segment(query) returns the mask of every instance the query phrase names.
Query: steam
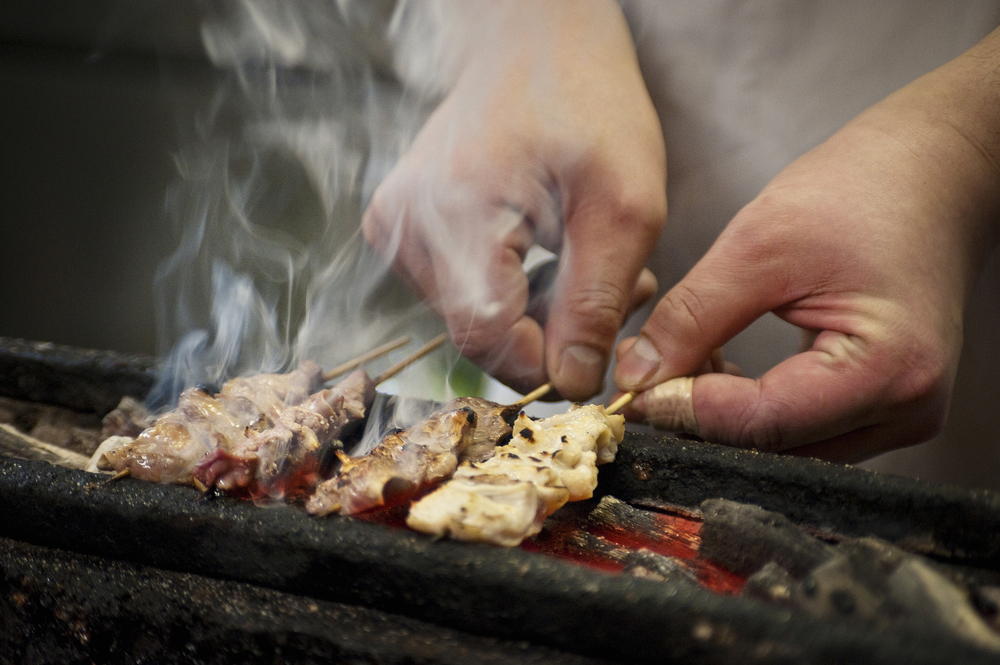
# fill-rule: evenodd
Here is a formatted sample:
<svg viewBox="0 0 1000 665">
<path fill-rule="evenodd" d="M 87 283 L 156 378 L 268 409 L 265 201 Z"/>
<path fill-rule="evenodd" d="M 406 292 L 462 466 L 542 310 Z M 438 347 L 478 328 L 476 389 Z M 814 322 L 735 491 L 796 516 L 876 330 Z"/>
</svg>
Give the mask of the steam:
<svg viewBox="0 0 1000 665">
<path fill-rule="evenodd" d="M 170 406 L 184 386 L 221 383 L 236 375 L 285 371 L 306 358 L 330 368 L 404 333 L 425 341 L 442 330 L 442 322 L 407 290 L 360 234 L 360 217 L 377 187 L 407 152 L 459 69 L 451 39 L 469 31 L 475 12 L 447 16 L 435 2 L 235 0 L 208 5 L 202 28 L 203 45 L 219 76 L 211 102 L 191 118 L 187 140 L 175 157 L 179 178 L 167 201 L 167 211 L 181 238 L 176 252 L 157 272 L 159 347 L 165 358 L 159 382 L 148 400 L 155 409 Z M 423 232 L 437 251 L 459 259 L 444 265 L 449 277 L 476 275 L 450 296 L 466 298 L 473 316 L 492 317 L 497 310 L 496 285 L 473 266 L 485 264 L 486 237 L 433 226 Z M 489 221 L 485 232 L 497 238 L 520 231 L 525 212 L 516 208 L 482 209 L 478 191 L 439 187 L 443 159 L 425 172 L 418 217 L 431 223 L 470 214 Z M 454 395 L 446 380 L 458 359 L 456 352 L 437 352 L 380 389 L 441 401 Z M 541 238 L 559 238 L 558 197 L 547 191 L 532 223 Z M 380 428 L 408 426 L 424 410 L 397 398 L 398 418 Z M 369 366 L 373 375 L 413 350 L 411 346 Z M 475 121 L 490 109 L 485 105 L 462 110 Z M 404 239 L 389 233 L 390 250 L 399 250 Z M 468 137 L 454 134 L 450 145 L 462 145 Z"/>
<path fill-rule="evenodd" d="M 159 382 L 149 400 L 156 407 L 170 406 L 183 386 L 220 383 L 233 376 L 286 370 L 305 358 L 332 367 L 404 332 L 426 339 L 440 331 L 440 324 L 388 272 L 385 262 L 371 250 L 358 231 L 366 184 L 380 179 L 410 142 L 426 111 L 403 101 L 400 88 L 385 76 L 387 46 L 381 36 L 389 20 L 390 3 L 244 1 L 212 5 L 202 27 L 203 44 L 220 77 L 210 103 L 195 116 L 185 145 L 175 156 L 179 179 L 168 197 L 167 210 L 181 237 L 176 253 L 157 270 L 159 346 L 166 357 Z M 381 361 L 384 366 L 402 357 L 411 347 Z M 420 390 L 431 379 L 413 378 Z"/>
</svg>

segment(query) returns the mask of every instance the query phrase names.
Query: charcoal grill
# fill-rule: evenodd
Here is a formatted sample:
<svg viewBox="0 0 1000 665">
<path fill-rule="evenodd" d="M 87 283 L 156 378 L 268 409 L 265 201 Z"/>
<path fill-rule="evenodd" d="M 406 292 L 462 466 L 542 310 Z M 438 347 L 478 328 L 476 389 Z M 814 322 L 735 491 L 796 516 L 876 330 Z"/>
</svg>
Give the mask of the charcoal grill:
<svg viewBox="0 0 1000 665">
<path fill-rule="evenodd" d="M 23 662 L 460 662 L 920 663 L 995 662 L 996 656 L 942 636 L 901 630 L 882 633 L 856 619 L 819 620 L 751 599 L 603 572 L 537 553 L 436 540 L 405 530 L 352 518 L 313 518 L 292 507 L 263 508 L 224 497 L 204 498 L 187 488 L 104 478 L 43 463 L 0 458 L 0 568 L 3 574 L 0 659 Z M 599 491 L 638 505 L 695 511 L 703 499 L 719 497 L 752 503 L 783 513 L 808 530 L 831 537 L 875 535 L 995 581 L 1000 565 L 1000 497 L 804 459 L 750 452 L 665 436 L 628 433 L 615 463 L 601 468 Z M 0 339 L 0 391 L 7 396 L 99 412 L 109 410 L 122 395 L 144 396 L 155 378 L 152 359 Z"/>
</svg>

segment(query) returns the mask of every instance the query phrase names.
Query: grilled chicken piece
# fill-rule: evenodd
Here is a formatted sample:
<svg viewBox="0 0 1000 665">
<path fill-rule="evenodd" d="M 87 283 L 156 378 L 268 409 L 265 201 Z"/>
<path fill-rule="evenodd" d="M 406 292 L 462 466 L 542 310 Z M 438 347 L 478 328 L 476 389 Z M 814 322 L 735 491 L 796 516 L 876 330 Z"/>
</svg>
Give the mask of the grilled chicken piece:
<svg viewBox="0 0 1000 665">
<path fill-rule="evenodd" d="M 161 416 L 132 442 L 104 453 L 105 460 L 118 472 L 128 469 L 133 477 L 155 482 L 192 483 L 192 471 L 195 465 L 207 452 L 220 446 L 231 446 L 233 441 L 243 437 L 247 424 L 238 421 L 219 401 L 198 388 L 190 388 L 181 393 L 177 408 Z"/>
<path fill-rule="evenodd" d="M 128 469 L 131 476 L 150 481 L 194 484 L 193 472 L 196 465 L 206 454 L 216 450 L 233 450 L 250 434 L 269 428 L 287 407 L 300 403 L 320 384 L 322 372 L 318 365 L 306 360 L 295 370 L 286 374 L 265 374 L 234 379 L 226 383 L 215 398 L 200 388 L 188 388 L 180 394 L 177 408 L 160 416 L 132 442 L 102 453 L 107 464 L 119 472 Z"/>
<path fill-rule="evenodd" d="M 137 437 L 142 431 L 152 425 L 155 420 L 155 416 L 149 412 L 141 402 L 129 396 L 124 396 L 120 401 L 116 408 L 109 412 L 103 417 L 100 438 L 101 442 L 112 436 L 123 436 L 133 438 Z"/>
<path fill-rule="evenodd" d="M 313 361 L 303 361 L 296 370 L 283 374 L 259 374 L 251 376 L 234 378 L 226 382 L 215 397 L 234 413 L 245 414 L 253 418 L 262 414 L 272 423 L 278 420 L 287 406 L 300 404 L 317 391 L 322 382 L 322 369 Z"/>
<path fill-rule="evenodd" d="M 406 524 L 417 531 L 461 540 L 486 542 L 509 547 L 538 532 L 545 518 L 567 502 L 590 498 L 597 485 L 597 465 L 613 461 L 624 432 L 624 417 L 617 415 L 606 415 L 602 406 L 586 405 L 536 422 L 521 414 L 514 425 L 514 434 L 509 444 L 498 448 L 494 457 L 480 464 L 464 462 L 449 481 L 411 506 Z"/>
<path fill-rule="evenodd" d="M 476 413 L 477 421 L 470 445 L 460 456 L 459 461 L 481 462 L 492 457 L 497 446 L 505 445 L 512 437 L 512 426 L 521 407 L 514 405 L 502 405 L 477 397 L 461 397 L 450 401 L 439 412 L 464 408 L 470 408 Z"/>
<path fill-rule="evenodd" d="M 458 458 L 470 445 L 477 418 L 474 409 L 467 407 L 455 410 L 436 413 L 413 427 L 387 435 L 371 453 L 359 458 L 342 457 L 343 466 L 337 476 L 321 484 L 305 506 L 312 515 L 324 515 L 338 512 L 345 515 L 355 514 L 375 507 L 408 500 L 420 492 L 441 482 L 453 473 L 458 463 Z"/>
<path fill-rule="evenodd" d="M 317 392 L 301 404 L 285 407 L 274 426 L 246 437 L 230 449 L 218 448 L 204 457 L 193 474 L 205 486 L 230 491 L 246 488 L 254 498 L 300 498 L 311 493 L 318 479 L 322 447 L 349 433 L 364 421 L 375 397 L 376 386 L 365 371 L 357 370 L 334 387 Z"/>
</svg>

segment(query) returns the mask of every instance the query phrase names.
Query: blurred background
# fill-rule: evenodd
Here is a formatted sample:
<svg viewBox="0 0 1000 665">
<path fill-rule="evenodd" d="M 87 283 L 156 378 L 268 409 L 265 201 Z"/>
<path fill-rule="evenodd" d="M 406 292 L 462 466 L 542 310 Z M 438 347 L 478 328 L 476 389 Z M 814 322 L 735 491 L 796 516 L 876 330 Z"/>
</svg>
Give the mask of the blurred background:
<svg viewBox="0 0 1000 665">
<path fill-rule="evenodd" d="M 0 9 L 0 200 L 0 335 L 86 347 L 153 354 L 156 349 L 153 278 L 157 265 L 176 248 L 177 236 L 164 215 L 165 191 L 176 175 L 171 155 L 177 144 L 177 108 L 203 104 L 212 93 L 214 75 L 201 47 L 195 3 L 177 0 L 167 12 L 162 3 L 40 1 L 4 3 Z"/>
</svg>

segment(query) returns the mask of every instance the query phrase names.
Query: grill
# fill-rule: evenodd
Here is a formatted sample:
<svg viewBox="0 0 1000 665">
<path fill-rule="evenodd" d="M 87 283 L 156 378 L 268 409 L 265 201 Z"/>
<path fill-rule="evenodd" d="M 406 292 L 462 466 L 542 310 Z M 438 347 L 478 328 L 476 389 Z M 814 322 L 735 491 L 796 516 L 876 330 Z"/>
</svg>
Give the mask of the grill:
<svg viewBox="0 0 1000 665">
<path fill-rule="evenodd" d="M 883 663 L 994 662 L 997 656 L 943 635 L 907 629 L 884 631 L 858 619 L 820 619 L 757 600 L 602 571 L 540 553 L 434 540 L 393 526 L 356 518 L 312 518 L 290 506 L 264 508 L 224 497 L 204 497 L 187 488 L 104 478 L 39 462 L 0 458 L 0 553 L 3 650 L 11 662 L 467 662 L 512 662 Z M 782 513 L 805 529 L 828 538 L 875 535 L 993 583 L 1000 567 L 1000 497 L 804 459 L 749 452 L 665 436 L 628 433 L 615 463 L 601 467 L 599 492 L 642 507 L 697 515 L 702 500 L 720 497 L 758 505 Z M 152 386 L 155 365 L 150 359 L 7 340 L 0 343 L 0 391 L 6 396 L 104 413 L 124 394 L 141 396 Z"/>
</svg>

